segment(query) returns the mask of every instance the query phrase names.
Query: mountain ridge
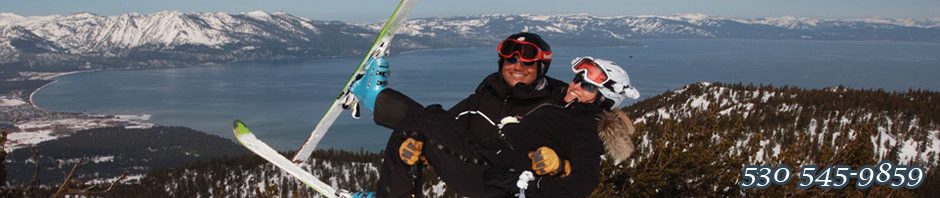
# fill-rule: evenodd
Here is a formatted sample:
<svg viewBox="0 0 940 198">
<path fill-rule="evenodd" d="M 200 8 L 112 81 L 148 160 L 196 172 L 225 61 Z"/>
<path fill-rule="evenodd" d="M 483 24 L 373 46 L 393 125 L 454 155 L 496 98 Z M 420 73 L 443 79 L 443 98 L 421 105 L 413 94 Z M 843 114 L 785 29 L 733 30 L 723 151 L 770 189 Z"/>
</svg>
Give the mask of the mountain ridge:
<svg viewBox="0 0 940 198">
<path fill-rule="evenodd" d="M 106 16 L 84 12 L 67 15 L 21 16 L 11 13 L 0 13 L 0 65 L 31 66 L 49 70 L 75 71 L 78 66 L 90 65 L 94 69 L 207 65 L 252 60 L 274 60 L 337 57 L 352 57 L 360 55 L 381 27 L 381 23 L 363 24 L 314 20 L 281 12 L 252 11 L 239 13 L 213 12 L 186 13 L 178 11 L 167 10 L 146 14 L 134 13 Z M 701 14 L 687 14 L 667 16 L 593 16 L 585 14 L 558 15 L 506 14 L 421 18 L 408 20 L 395 43 L 395 51 L 422 49 L 490 46 L 506 35 L 521 31 L 538 32 L 555 46 L 600 46 L 639 45 L 640 39 L 766 39 L 831 40 L 877 40 L 931 42 L 940 42 L 940 18 L 920 19 L 899 18 L 835 19 L 817 19 L 805 17 L 771 17 L 748 19 L 713 17 Z"/>
</svg>

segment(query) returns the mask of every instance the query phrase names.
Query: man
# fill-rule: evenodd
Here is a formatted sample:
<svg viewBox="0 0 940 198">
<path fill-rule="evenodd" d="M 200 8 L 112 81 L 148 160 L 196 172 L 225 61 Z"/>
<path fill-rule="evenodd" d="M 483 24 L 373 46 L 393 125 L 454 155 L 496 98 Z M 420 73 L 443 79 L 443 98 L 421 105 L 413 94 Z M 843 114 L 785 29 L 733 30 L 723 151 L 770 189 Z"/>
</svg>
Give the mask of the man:
<svg viewBox="0 0 940 198">
<path fill-rule="evenodd" d="M 620 115 L 607 115 L 622 113 L 616 110 L 626 98 L 638 98 L 639 92 L 630 85 L 627 73 L 613 62 L 591 57 L 581 57 L 572 61 L 572 70 L 576 75 L 568 87 L 562 104 L 544 103 L 526 113 L 523 117 L 513 116 L 500 119 L 498 138 L 489 138 L 477 145 L 470 145 L 458 135 L 469 133 L 454 117 L 439 107 L 425 107 L 392 88 L 387 88 L 381 91 L 375 101 L 373 119 L 378 124 L 392 129 L 405 131 L 408 137 L 399 149 L 400 159 L 410 166 L 424 161 L 436 167 L 448 165 L 436 171 L 447 184 L 458 185 L 453 189 L 462 195 L 476 197 L 508 197 L 524 192 L 527 197 L 587 197 L 599 182 L 602 147 L 607 147 L 609 159 L 617 161 L 629 158 L 631 144 L 629 138 L 632 133 L 628 127 L 632 122 Z M 375 79 L 373 74 L 367 72 L 366 79 Z M 603 124 L 598 123 L 608 117 L 613 118 Z M 475 160 L 484 159 L 484 164 Z"/>
<path fill-rule="evenodd" d="M 458 181 L 446 184 L 459 194 L 467 196 L 479 196 L 485 191 L 483 177 L 460 177 L 468 175 L 482 175 L 486 165 L 485 159 L 477 159 L 469 156 L 478 156 L 473 152 L 497 152 L 488 150 L 480 143 L 499 138 L 497 122 L 501 118 L 513 116 L 522 116 L 540 104 L 552 101 L 560 101 L 564 96 L 568 84 L 545 75 L 550 66 L 552 53 L 550 46 L 537 34 L 523 32 L 511 35 L 497 45 L 499 71 L 485 77 L 473 93 L 446 112 L 455 117 L 467 133 L 458 135 L 470 148 L 439 148 L 441 152 L 450 154 L 434 156 L 453 159 L 433 160 L 443 162 L 453 162 L 453 164 L 433 164 L 436 172 L 447 181 Z M 423 138 L 406 131 L 394 131 L 388 140 L 383 163 L 380 169 L 380 177 L 378 193 L 379 197 L 409 197 L 421 194 L 419 177 L 420 171 L 415 169 L 422 165 L 419 155 L 407 155 L 423 145 L 434 147 L 441 146 L 432 142 L 424 142 Z M 357 82 L 352 89 L 367 108 L 374 109 L 377 100 L 381 100 L 380 92 L 385 86 L 372 86 Z M 383 59 L 379 67 L 379 73 L 387 74 L 387 66 Z M 376 120 L 377 123 L 388 122 L 400 122 L 400 120 Z M 386 85 L 387 81 L 377 78 L 378 85 Z M 433 105 L 428 108 L 441 108 Z M 378 115 L 384 112 L 373 112 Z M 399 119 L 410 119 L 404 116 Z"/>
</svg>

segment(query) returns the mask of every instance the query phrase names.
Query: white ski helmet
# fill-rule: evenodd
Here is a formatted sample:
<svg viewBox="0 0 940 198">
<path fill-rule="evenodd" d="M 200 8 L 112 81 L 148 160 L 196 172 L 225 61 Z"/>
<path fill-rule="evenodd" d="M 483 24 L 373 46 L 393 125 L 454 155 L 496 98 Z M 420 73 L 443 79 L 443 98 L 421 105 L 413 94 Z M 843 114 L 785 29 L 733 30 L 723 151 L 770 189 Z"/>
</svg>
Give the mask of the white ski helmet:
<svg viewBox="0 0 940 198">
<path fill-rule="evenodd" d="M 633 99 L 639 99 L 640 94 L 636 88 L 631 85 L 629 77 L 626 71 L 615 63 L 611 61 L 602 59 L 597 59 L 589 56 L 575 58 L 571 63 L 572 65 L 572 70 L 577 75 L 584 70 L 582 70 L 577 68 L 580 63 L 585 59 L 589 60 L 595 63 L 604 70 L 608 78 L 602 85 L 597 85 L 600 87 L 599 92 L 606 98 L 607 102 L 612 102 L 608 108 L 610 110 L 620 106 L 624 100 L 628 98 Z"/>
</svg>

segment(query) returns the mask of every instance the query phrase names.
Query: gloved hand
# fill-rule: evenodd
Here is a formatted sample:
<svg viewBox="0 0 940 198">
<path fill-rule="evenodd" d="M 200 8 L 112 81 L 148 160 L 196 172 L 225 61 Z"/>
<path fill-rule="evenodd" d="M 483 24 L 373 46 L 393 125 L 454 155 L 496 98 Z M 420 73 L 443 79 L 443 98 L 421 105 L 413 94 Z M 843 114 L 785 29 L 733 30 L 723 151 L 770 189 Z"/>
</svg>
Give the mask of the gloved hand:
<svg viewBox="0 0 940 198">
<path fill-rule="evenodd" d="M 422 153 L 423 143 L 422 141 L 419 141 L 409 137 L 409 138 L 404 141 L 401 145 L 399 149 L 399 156 L 403 162 L 404 162 L 408 165 L 414 165 L 419 162 L 424 161 Z"/>
<path fill-rule="evenodd" d="M 546 146 L 542 146 L 535 150 L 536 151 L 529 152 L 528 156 L 532 163 L 531 167 L 536 175 L 554 175 L 562 172 L 563 176 L 566 176 L 570 174 L 571 170 L 570 162 L 567 160 L 562 160 L 552 148 Z"/>
<path fill-rule="evenodd" d="M 350 92 L 366 107 L 372 111 L 376 110 L 374 106 L 378 94 L 388 86 L 388 81 L 389 71 L 388 62 L 385 57 L 379 57 L 377 58 L 370 58 L 366 66 L 364 73 L 358 76 L 354 83 L 350 86 Z"/>
</svg>

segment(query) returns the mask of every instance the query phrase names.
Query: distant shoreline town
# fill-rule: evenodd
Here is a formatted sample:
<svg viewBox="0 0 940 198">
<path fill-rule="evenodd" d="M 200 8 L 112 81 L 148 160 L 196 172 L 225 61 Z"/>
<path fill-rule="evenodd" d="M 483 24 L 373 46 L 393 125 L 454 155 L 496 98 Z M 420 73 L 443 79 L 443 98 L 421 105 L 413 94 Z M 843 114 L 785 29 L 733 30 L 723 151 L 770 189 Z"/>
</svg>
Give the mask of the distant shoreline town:
<svg viewBox="0 0 940 198">
<path fill-rule="evenodd" d="M 45 87 L 55 83 L 54 78 L 74 74 L 91 71 L 59 72 L 44 72 L 24 73 L 20 81 L 46 81 L 36 89 L 25 89 L 1 96 L 0 107 L 3 112 L 0 128 L 1 127 L 9 133 L 8 140 L 4 148 L 8 152 L 47 141 L 67 136 L 75 132 L 87 129 L 119 126 L 126 128 L 149 128 L 154 126 L 148 114 L 128 115 L 106 115 L 71 112 L 57 112 L 44 109 L 35 104 L 33 98 L 35 94 Z"/>
</svg>

